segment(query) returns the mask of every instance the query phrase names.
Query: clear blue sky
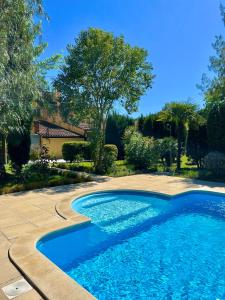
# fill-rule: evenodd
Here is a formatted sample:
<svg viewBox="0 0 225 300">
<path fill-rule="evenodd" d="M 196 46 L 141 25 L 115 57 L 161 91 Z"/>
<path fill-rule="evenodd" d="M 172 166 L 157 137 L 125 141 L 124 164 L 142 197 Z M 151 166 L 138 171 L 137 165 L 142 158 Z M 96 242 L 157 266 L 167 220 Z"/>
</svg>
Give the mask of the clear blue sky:
<svg viewBox="0 0 225 300">
<path fill-rule="evenodd" d="M 109 0 L 44 0 L 44 7 L 50 18 L 50 23 L 44 22 L 43 33 L 43 38 L 49 45 L 44 56 L 49 56 L 55 53 L 66 54 L 66 44 L 72 43 L 80 31 L 91 27 L 95 27 L 112 32 L 116 35 L 123 34 L 128 43 L 146 48 L 149 53 L 149 60 L 153 63 L 155 77 L 153 87 L 141 98 L 139 106 L 139 113 L 146 114 L 159 111 L 166 102 L 177 100 L 191 100 L 199 105 L 203 103 L 200 93 L 196 86 L 201 80 L 202 73 L 207 72 L 208 59 L 213 53 L 211 45 L 215 36 L 223 33 L 224 29 L 219 10 L 219 2 L 224 4 L 224 0 Z"/>
</svg>

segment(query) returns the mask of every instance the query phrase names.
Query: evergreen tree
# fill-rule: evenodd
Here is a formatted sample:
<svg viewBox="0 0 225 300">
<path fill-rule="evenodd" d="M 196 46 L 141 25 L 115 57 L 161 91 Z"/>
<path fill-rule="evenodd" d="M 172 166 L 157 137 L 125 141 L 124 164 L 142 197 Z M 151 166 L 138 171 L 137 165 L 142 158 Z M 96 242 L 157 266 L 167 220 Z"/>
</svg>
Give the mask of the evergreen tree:
<svg viewBox="0 0 225 300">
<path fill-rule="evenodd" d="M 205 95 L 206 107 L 208 113 L 207 122 L 208 139 L 209 143 L 209 149 L 213 151 L 220 151 L 225 153 L 225 41 L 223 36 L 221 35 L 215 37 L 215 42 L 213 43 L 213 47 L 215 51 L 215 55 L 210 58 L 209 70 L 213 73 L 213 77 L 209 78 L 204 77 L 203 84 L 203 90 Z M 223 21 L 225 26 L 225 8 L 221 4 L 220 8 Z"/>
<path fill-rule="evenodd" d="M 106 126 L 106 136 L 105 140 L 106 144 L 114 144 L 117 146 L 118 150 L 118 159 L 124 159 L 124 154 L 125 156 L 124 150 L 124 146 L 123 139 L 124 133 L 127 127 L 134 125 L 134 120 L 131 118 L 127 116 L 118 114 L 114 112 L 108 118 Z"/>
<path fill-rule="evenodd" d="M 191 158 L 196 163 L 198 168 L 202 168 L 203 159 L 208 152 L 208 145 L 207 128 L 206 124 L 202 124 L 197 127 L 190 127 L 188 135 L 186 150 L 186 152 L 187 156 Z"/>
</svg>

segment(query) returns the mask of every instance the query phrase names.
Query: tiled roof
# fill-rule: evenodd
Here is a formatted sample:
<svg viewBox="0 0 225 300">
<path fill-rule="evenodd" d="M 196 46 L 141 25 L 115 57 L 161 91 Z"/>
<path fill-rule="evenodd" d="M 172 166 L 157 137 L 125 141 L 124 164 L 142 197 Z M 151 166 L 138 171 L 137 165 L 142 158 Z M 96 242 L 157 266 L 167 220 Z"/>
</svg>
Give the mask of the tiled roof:
<svg viewBox="0 0 225 300">
<path fill-rule="evenodd" d="M 90 124 L 84 122 L 80 122 L 78 126 L 80 128 L 87 131 L 90 130 Z"/>
<path fill-rule="evenodd" d="M 35 129 L 36 133 L 43 137 L 48 137 L 46 138 L 53 137 L 57 138 L 66 137 L 83 137 L 83 136 L 77 133 L 70 131 L 59 126 L 45 121 L 36 121 L 35 124 Z"/>
</svg>

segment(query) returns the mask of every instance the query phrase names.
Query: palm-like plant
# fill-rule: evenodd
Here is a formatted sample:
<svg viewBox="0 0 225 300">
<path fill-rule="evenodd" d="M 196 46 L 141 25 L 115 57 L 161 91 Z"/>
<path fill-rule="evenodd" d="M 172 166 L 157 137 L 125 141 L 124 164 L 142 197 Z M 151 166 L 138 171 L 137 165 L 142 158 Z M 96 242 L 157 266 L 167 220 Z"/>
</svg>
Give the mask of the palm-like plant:
<svg viewBox="0 0 225 300">
<path fill-rule="evenodd" d="M 180 170 L 181 166 L 182 143 L 182 140 L 187 139 L 188 131 L 191 124 L 196 126 L 197 125 L 202 122 L 203 122 L 203 118 L 197 113 L 197 107 L 195 104 L 184 102 L 170 102 L 165 105 L 164 109 L 160 112 L 158 117 L 158 121 L 169 122 L 174 122 L 176 126 L 177 136 L 177 148 L 178 146 L 177 153 L 177 170 Z"/>
</svg>

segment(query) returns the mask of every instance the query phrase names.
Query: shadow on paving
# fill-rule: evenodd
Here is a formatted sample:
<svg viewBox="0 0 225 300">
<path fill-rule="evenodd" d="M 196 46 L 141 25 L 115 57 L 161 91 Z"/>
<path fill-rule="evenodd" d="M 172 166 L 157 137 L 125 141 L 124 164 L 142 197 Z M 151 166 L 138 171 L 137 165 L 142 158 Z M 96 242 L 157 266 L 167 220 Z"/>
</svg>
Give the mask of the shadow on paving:
<svg viewBox="0 0 225 300">
<path fill-rule="evenodd" d="M 75 191 L 82 187 L 84 187 L 88 188 L 96 186 L 99 183 L 101 183 L 109 181 L 111 179 L 110 177 L 100 176 L 94 176 L 93 179 L 93 181 L 88 182 L 76 183 L 67 185 L 63 185 L 38 189 L 31 190 L 8 194 L 9 195 L 17 196 L 26 195 L 32 192 L 39 193 L 43 193 L 51 195 L 62 193 L 67 193 Z"/>
<path fill-rule="evenodd" d="M 225 188 L 225 183 L 221 182 L 217 182 L 202 180 L 188 178 L 176 177 L 171 177 L 171 180 L 169 180 L 168 184 L 177 184 L 182 183 L 184 188 L 189 188 L 193 187 L 191 186 L 192 184 L 195 189 L 197 184 L 199 188 L 200 187 L 219 188 L 221 187 Z"/>
</svg>

